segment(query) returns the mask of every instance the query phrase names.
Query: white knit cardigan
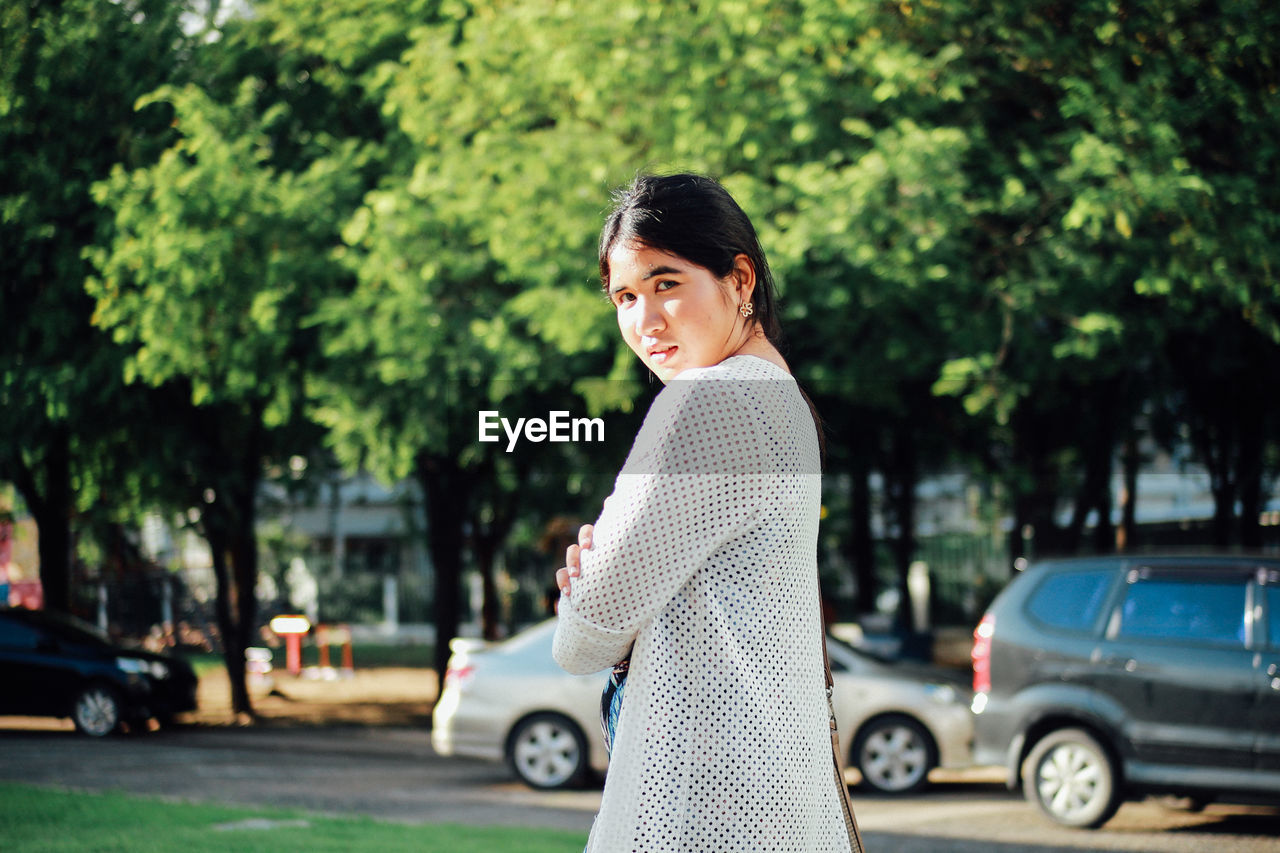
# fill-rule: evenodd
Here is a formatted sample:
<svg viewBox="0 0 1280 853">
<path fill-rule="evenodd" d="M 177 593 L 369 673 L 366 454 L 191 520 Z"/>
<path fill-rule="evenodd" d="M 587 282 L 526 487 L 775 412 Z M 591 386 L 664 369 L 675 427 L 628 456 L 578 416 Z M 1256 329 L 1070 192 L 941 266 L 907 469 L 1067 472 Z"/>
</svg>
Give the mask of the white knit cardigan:
<svg viewBox="0 0 1280 853">
<path fill-rule="evenodd" d="M 816 557 L 820 502 L 819 448 L 812 416 L 797 386 L 784 369 L 754 356 L 735 356 L 713 367 L 684 372 L 657 396 L 594 529 L 593 547 L 583 554 L 581 574 L 561 598 L 553 655 L 565 670 L 579 675 L 607 669 L 631 652 L 631 664 L 603 797 L 587 848 L 592 853 L 703 851 L 794 851 L 804 853 L 851 850 L 833 770 L 824 677 Z"/>
</svg>

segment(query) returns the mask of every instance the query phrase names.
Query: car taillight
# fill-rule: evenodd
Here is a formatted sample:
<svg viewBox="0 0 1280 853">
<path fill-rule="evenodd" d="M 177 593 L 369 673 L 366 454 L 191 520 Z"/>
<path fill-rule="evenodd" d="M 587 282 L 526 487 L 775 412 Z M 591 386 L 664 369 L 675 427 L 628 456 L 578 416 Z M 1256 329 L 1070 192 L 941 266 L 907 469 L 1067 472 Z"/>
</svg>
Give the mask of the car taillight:
<svg viewBox="0 0 1280 853">
<path fill-rule="evenodd" d="M 464 689 L 470 682 L 474 675 L 475 668 L 471 665 L 465 665 L 455 666 L 451 665 L 446 669 L 445 680 L 446 687 L 453 686 L 460 690 Z"/>
<path fill-rule="evenodd" d="M 971 653 L 971 657 L 973 669 L 973 690 L 975 694 L 985 694 L 990 692 L 991 686 L 990 664 L 991 660 L 991 639 L 994 633 L 995 623 L 995 616 L 990 613 L 986 613 L 974 631 L 974 641 Z"/>
</svg>

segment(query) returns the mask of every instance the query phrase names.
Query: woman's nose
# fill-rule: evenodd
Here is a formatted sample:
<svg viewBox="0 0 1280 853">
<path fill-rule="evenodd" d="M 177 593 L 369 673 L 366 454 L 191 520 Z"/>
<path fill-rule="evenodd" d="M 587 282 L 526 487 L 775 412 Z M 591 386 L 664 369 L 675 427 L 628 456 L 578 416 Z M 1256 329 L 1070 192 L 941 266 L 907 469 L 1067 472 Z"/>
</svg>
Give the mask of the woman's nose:
<svg viewBox="0 0 1280 853">
<path fill-rule="evenodd" d="M 638 335 L 646 336 L 655 334 L 665 328 L 665 317 L 659 300 L 653 299 L 647 299 L 642 296 L 636 318 L 636 331 Z"/>
</svg>

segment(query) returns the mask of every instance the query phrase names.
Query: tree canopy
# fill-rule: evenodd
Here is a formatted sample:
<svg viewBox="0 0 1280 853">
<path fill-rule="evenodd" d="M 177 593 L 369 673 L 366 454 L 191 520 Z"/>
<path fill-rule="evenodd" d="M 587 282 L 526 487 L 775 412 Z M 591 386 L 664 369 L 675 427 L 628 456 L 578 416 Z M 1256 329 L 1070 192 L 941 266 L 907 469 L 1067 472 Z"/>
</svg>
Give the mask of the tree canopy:
<svg viewBox="0 0 1280 853">
<path fill-rule="evenodd" d="M 154 469 L 134 441 L 137 424 L 149 415 L 150 401 L 125 385 L 122 369 L 124 353 L 90 323 L 95 304 L 84 288 L 91 270 L 82 253 L 110 230 L 111 213 L 96 206 L 90 188 L 115 166 L 136 167 L 149 163 L 169 139 L 170 112 L 158 105 L 135 111 L 135 100 L 157 86 L 178 78 L 186 42 L 178 26 L 178 5 L 149 0 L 103 3 L 72 1 L 56 4 L 9 2 L 0 7 L 0 312 L 5 330 L 0 337 L 0 477 L 15 483 L 39 524 L 41 573 L 47 607 L 68 610 L 77 517 L 115 517 L 122 506 L 136 507 Z"/>
<path fill-rule="evenodd" d="M 1277 251 L 1280 10 L 1260 0 L 1042 3 L 833 0 L 666 2 L 575 0 L 256 2 L 250 15 L 188 38 L 176 27 L 177 6 L 134 3 L 5 6 L 0 71 L 3 311 L 13 328 L 0 349 L 0 473 L 66 517 L 74 492 L 91 496 L 102 459 L 132 460 L 100 449 L 104 410 L 128 419 L 163 396 L 166 434 L 189 454 L 158 465 L 196 506 L 227 577 L 225 621 L 244 637 L 252 622 L 254 494 L 265 464 L 327 446 L 345 465 L 418 480 L 427 498 L 441 646 L 457 627 L 458 578 L 468 564 L 488 572 L 509 531 L 532 520 L 592 515 L 617 463 L 618 448 L 549 448 L 520 460 L 476 444 L 478 410 L 570 407 L 632 427 L 647 388 L 599 292 L 594 245 L 611 190 L 641 171 L 701 170 L 721 179 L 755 221 L 780 286 L 789 356 L 828 424 L 828 502 L 845 516 L 827 519 L 868 610 L 877 581 L 871 514 L 877 495 L 901 581 L 916 549 L 916 483 L 929 472 L 963 466 L 1007 494 L 1017 549 L 1029 530 L 1037 553 L 1134 545 L 1132 485 L 1143 448 L 1182 442 L 1210 473 L 1217 511 L 1214 544 L 1259 544 L 1258 519 L 1280 460 L 1280 402 L 1267 391 L 1280 353 Z M 1129 486 L 1124 507 L 1111 506 L 1117 465 Z"/>
</svg>

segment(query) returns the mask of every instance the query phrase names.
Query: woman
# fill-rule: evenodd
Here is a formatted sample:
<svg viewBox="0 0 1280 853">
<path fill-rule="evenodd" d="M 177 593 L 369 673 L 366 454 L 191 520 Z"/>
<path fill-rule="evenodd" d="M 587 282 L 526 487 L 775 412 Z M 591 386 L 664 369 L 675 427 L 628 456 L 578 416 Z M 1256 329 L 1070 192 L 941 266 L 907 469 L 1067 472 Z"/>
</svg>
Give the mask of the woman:
<svg viewBox="0 0 1280 853">
<path fill-rule="evenodd" d="M 588 851 L 847 851 L 860 849 L 833 758 L 816 566 L 820 489 L 820 448 L 814 417 L 778 349 L 778 330 L 770 272 L 750 220 L 720 185 L 704 176 L 641 177 L 620 197 L 602 232 L 599 255 L 602 279 L 627 345 L 667 385 L 655 401 L 596 524 L 584 526 L 556 577 L 561 593 L 554 654 L 569 672 L 584 674 L 617 666 L 605 699 L 606 735 L 612 727 L 610 768 Z"/>
</svg>

